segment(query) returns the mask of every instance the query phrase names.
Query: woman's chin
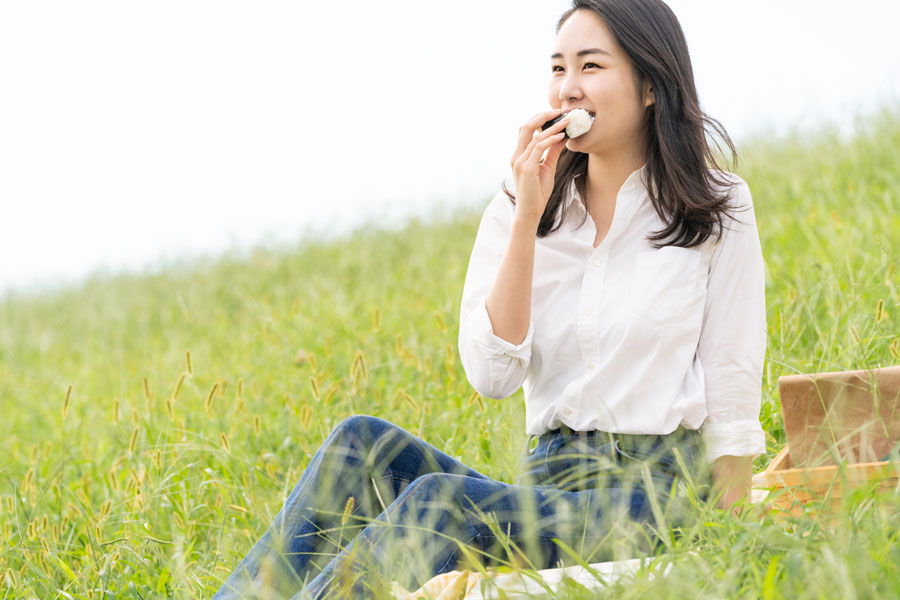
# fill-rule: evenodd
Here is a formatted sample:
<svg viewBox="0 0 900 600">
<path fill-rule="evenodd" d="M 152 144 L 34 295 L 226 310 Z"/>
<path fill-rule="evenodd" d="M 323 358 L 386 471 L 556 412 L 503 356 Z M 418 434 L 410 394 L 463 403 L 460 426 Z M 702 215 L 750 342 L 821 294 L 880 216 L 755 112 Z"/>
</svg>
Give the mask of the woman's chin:
<svg viewBox="0 0 900 600">
<path fill-rule="evenodd" d="M 585 152 L 588 145 L 586 138 L 590 138 L 590 131 L 574 138 L 568 138 L 565 146 L 568 150 L 578 152 Z"/>
</svg>

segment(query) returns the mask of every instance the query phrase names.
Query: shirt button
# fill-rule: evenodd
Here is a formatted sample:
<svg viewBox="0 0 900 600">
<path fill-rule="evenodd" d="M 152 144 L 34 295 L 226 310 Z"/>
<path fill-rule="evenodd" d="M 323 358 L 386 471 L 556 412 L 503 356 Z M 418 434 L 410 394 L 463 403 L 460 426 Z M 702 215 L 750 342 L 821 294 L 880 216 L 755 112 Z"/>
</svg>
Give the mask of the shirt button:
<svg viewBox="0 0 900 600">
<path fill-rule="evenodd" d="M 601 263 L 600 259 L 594 259 L 593 263 L 595 267 L 596 266 L 599 267 Z"/>
<path fill-rule="evenodd" d="M 584 311 L 586 315 L 590 315 L 592 312 L 593 311 L 589 308 Z"/>
<path fill-rule="evenodd" d="M 589 369 L 593 369 L 594 367 L 594 363 L 589 363 L 588 366 Z"/>
<path fill-rule="evenodd" d="M 562 412 L 564 416 L 571 416 L 573 412 L 571 408 L 565 407 Z"/>
</svg>

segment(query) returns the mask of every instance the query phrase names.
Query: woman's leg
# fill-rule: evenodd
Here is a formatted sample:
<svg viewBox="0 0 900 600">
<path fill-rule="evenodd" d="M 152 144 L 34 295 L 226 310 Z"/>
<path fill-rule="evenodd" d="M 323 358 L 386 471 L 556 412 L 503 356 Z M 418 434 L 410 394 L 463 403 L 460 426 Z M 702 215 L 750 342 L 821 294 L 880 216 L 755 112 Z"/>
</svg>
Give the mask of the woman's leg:
<svg viewBox="0 0 900 600">
<path fill-rule="evenodd" d="M 395 425 L 376 417 L 356 415 L 344 420 L 330 433 L 309 464 L 271 526 L 229 577 L 214 597 L 218 600 L 235 598 L 276 597 L 292 595 L 329 562 L 350 539 L 391 504 L 411 482 L 428 473 L 454 473 L 476 480 L 484 480 L 488 478 Z M 342 523 L 342 512 L 352 496 L 352 515 Z"/>
<path fill-rule="evenodd" d="M 655 546 L 655 539 L 642 525 L 653 519 L 648 495 L 642 487 L 615 487 L 577 492 L 565 492 L 551 486 L 521 486 L 455 474 L 433 473 L 420 478 L 402 492 L 386 511 L 367 527 L 301 592 L 294 596 L 294 600 L 383 597 L 393 579 L 408 589 L 415 589 L 433 575 L 455 569 L 465 557 L 459 545 L 466 545 L 474 557 L 485 566 L 513 563 L 538 569 L 554 566 L 568 555 L 552 540 L 559 539 L 585 560 L 592 562 L 634 557 L 636 547 L 647 552 Z M 507 552 L 504 547 L 507 537 L 517 548 Z"/>
<path fill-rule="evenodd" d="M 459 545 L 466 545 L 480 562 L 486 566 L 514 562 L 540 570 L 571 559 L 553 539 L 559 539 L 587 563 L 634 557 L 654 551 L 661 541 L 654 531 L 677 524 L 685 517 L 683 502 L 669 502 L 673 479 L 671 464 L 661 452 L 650 461 L 627 459 L 613 443 L 607 450 L 620 469 L 591 469 L 591 488 L 568 492 L 555 485 L 512 485 L 484 478 L 436 472 L 417 479 L 306 587 L 293 599 L 354 598 L 381 597 L 393 579 L 408 589 L 414 589 L 433 575 L 454 569 L 464 557 Z M 599 448 L 582 448 L 565 440 L 558 440 L 537 452 L 547 458 L 566 458 L 531 472 L 532 481 L 558 475 L 582 461 L 597 461 Z M 507 540 L 517 547 L 508 553 L 504 545 Z M 689 455 L 691 447 L 681 444 L 682 455 Z"/>
</svg>

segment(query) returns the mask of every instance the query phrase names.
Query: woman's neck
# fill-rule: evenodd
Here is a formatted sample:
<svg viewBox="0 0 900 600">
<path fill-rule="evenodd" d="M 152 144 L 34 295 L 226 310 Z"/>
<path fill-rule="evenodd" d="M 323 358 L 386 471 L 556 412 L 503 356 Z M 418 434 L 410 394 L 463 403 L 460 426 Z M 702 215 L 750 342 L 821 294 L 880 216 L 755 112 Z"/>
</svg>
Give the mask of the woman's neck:
<svg viewBox="0 0 900 600">
<path fill-rule="evenodd" d="M 641 168 L 645 163 L 644 157 L 636 156 L 630 153 L 625 153 L 613 156 L 593 154 L 589 154 L 585 186 L 589 213 L 594 214 L 608 212 L 614 208 L 618 193 L 624 183 L 633 172 Z"/>
</svg>

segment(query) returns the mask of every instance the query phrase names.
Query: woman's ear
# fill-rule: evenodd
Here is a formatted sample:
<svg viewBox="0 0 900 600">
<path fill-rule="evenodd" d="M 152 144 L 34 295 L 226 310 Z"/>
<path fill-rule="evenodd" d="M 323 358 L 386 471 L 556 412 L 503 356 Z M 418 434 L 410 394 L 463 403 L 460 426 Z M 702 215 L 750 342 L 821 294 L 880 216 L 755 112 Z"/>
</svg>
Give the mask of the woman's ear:
<svg viewBox="0 0 900 600">
<path fill-rule="evenodd" d="M 644 92 L 644 106 L 647 107 L 655 103 L 655 99 L 652 87 L 649 83 L 645 85 Z"/>
</svg>

